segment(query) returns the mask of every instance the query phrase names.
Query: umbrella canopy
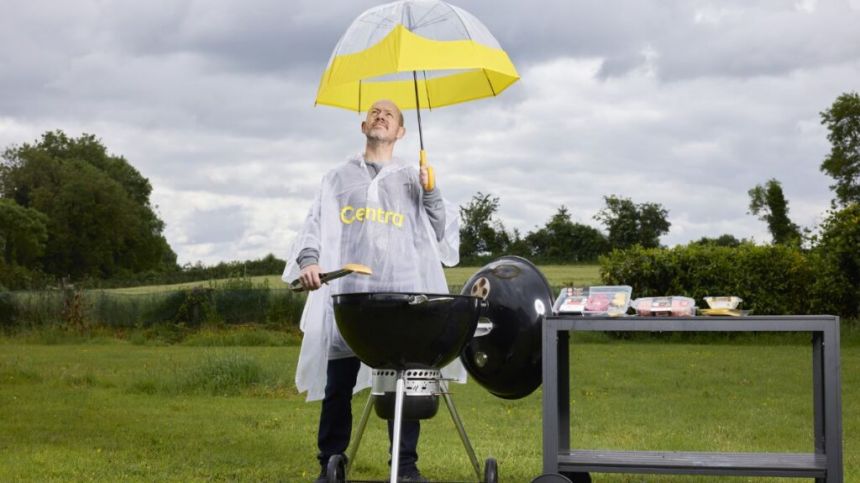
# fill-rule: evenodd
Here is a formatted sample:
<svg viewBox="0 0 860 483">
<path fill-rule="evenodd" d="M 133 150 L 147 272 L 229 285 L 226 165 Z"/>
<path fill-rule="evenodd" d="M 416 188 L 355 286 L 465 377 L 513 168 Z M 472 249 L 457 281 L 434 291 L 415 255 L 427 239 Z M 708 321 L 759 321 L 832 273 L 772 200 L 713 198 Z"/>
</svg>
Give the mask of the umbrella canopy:
<svg viewBox="0 0 860 483">
<path fill-rule="evenodd" d="M 401 109 L 434 108 L 497 95 L 517 80 L 519 75 L 509 58 L 489 31 L 477 18 L 462 9 L 438 0 L 403 0 L 369 9 L 354 20 L 337 44 L 320 82 L 316 103 L 364 112 L 376 101 L 383 98 L 393 100 Z"/>
</svg>

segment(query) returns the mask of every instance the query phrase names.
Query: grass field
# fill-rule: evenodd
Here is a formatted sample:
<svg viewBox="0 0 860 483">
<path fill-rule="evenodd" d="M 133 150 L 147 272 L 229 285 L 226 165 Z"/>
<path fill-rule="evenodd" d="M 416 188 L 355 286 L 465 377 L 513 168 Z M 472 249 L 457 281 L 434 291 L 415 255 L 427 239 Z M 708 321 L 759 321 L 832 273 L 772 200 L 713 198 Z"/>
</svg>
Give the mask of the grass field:
<svg viewBox="0 0 860 483">
<path fill-rule="evenodd" d="M 305 403 L 291 385 L 299 347 L 234 347 L 144 346 L 104 337 L 70 345 L 23 344 L 20 339 L 0 338 L 0 481 L 225 481 L 311 481 L 315 475 L 315 435 L 319 403 Z M 585 448 L 727 451 L 812 452 L 811 355 L 805 344 L 700 344 L 610 340 L 599 337 L 574 341 L 571 365 L 572 378 L 573 446 Z M 502 482 L 528 482 L 540 473 L 541 391 L 515 402 L 494 398 L 474 383 L 453 386 L 454 398 L 479 457 L 496 456 Z M 420 450 L 422 472 L 435 479 L 463 480 L 471 477 L 468 461 L 443 405 L 438 416 L 423 423 Z M 860 348 L 856 344 L 842 349 L 845 481 L 860 481 Z M 373 416 L 357 457 L 354 478 L 385 478 L 388 443 L 383 422 Z M 773 479 L 632 476 L 597 474 L 595 482 L 676 482 L 801 481 Z M 355 412 L 364 404 L 367 392 L 357 395 Z"/>
<path fill-rule="evenodd" d="M 599 265 L 541 265 L 540 269 L 553 287 L 570 285 L 583 286 L 596 285 L 600 283 Z M 159 285 L 135 287 L 108 290 L 109 292 L 129 294 L 142 294 L 170 290 L 178 290 L 202 286 L 216 286 L 223 285 L 227 280 L 212 280 L 170 285 Z M 457 267 L 445 269 L 446 278 L 449 285 L 456 287 L 462 286 L 480 267 L 474 266 L 470 267 Z M 250 277 L 251 282 L 256 286 L 267 285 L 272 288 L 286 288 L 279 275 L 262 276 Z"/>
</svg>

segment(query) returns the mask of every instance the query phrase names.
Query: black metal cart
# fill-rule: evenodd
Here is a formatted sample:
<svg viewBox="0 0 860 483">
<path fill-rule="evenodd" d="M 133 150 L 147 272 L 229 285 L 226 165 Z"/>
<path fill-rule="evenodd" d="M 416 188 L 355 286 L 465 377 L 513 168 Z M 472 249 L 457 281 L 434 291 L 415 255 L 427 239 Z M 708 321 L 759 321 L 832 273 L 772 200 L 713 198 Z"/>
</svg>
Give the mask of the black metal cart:
<svg viewBox="0 0 860 483">
<path fill-rule="evenodd" d="M 656 318 L 624 317 L 620 318 L 561 316 L 546 318 L 543 329 L 543 470 L 545 474 L 605 472 L 797 477 L 814 478 L 817 483 L 841 483 L 843 479 L 840 366 L 839 345 L 839 318 L 834 316 L 787 316 Z M 574 331 L 665 332 L 805 332 L 812 333 L 814 434 L 814 453 L 745 453 L 634 451 L 605 451 L 570 448 L 569 333 Z"/>
</svg>

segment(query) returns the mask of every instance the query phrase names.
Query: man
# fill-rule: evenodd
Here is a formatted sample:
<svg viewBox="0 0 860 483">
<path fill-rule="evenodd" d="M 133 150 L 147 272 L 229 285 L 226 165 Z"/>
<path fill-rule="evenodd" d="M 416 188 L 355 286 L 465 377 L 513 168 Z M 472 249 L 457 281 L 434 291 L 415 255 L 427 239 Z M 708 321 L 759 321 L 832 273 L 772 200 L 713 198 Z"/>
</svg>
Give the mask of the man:
<svg viewBox="0 0 860 483">
<path fill-rule="evenodd" d="M 373 104 L 361 126 L 366 142 L 364 153 L 351 158 L 325 175 L 319 193 L 290 252 L 283 279 L 288 282 L 297 277 L 310 293 L 300 322 L 304 335 L 296 377 L 297 389 L 308 392 L 308 400 L 323 399 L 318 434 L 320 481 L 326 481 L 326 466 L 330 456 L 344 453 L 348 446 L 352 425 L 351 402 L 353 392 L 369 386 L 370 372 L 358 360 L 340 335 L 334 322 L 331 294 L 342 293 L 391 291 L 408 292 L 448 292 L 441 264 L 454 265 L 459 261 L 459 232 L 457 212 L 442 199 L 438 188 L 426 190 L 428 172 L 393 157 L 394 146 L 405 134 L 403 115 L 392 101 L 382 100 Z M 420 429 L 419 421 L 405 421 L 402 428 L 398 474 L 403 481 L 424 481 L 417 467 L 417 445 Z M 359 263 L 372 268 L 372 276 L 348 276 L 324 285 L 320 284 L 320 273 L 340 268 L 347 263 Z M 459 365 L 447 369 L 446 375 L 464 381 L 465 373 Z M 394 429 L 389 420 L 389 438 Z"/>
</svg>

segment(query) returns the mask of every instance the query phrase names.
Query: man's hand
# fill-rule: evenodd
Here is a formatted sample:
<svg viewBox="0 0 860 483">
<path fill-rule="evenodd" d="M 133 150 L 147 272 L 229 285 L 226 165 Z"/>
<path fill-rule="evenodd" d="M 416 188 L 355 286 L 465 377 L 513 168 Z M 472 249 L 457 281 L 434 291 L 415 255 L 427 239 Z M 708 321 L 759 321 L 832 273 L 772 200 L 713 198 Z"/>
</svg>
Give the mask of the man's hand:
<svg viewBox="0 0 860 483">
<path fill-rule="evenodd" d="M 321 287 L 320 276 L 321 271 L 318 264 L 313 264 L 307 266 L 302 269 L 299 278 L 300 281 L 305 290 L 311 291 L 319 289 Z"/>
<path fill-rule="evenodd" d="M 420 167 L 420 182 L 422 187 L 424 187 L 425 191 L 430 191 L 427 188 L 430 175 L 429 176 L 428 166 L 425 165 Z"/>
</svg>

